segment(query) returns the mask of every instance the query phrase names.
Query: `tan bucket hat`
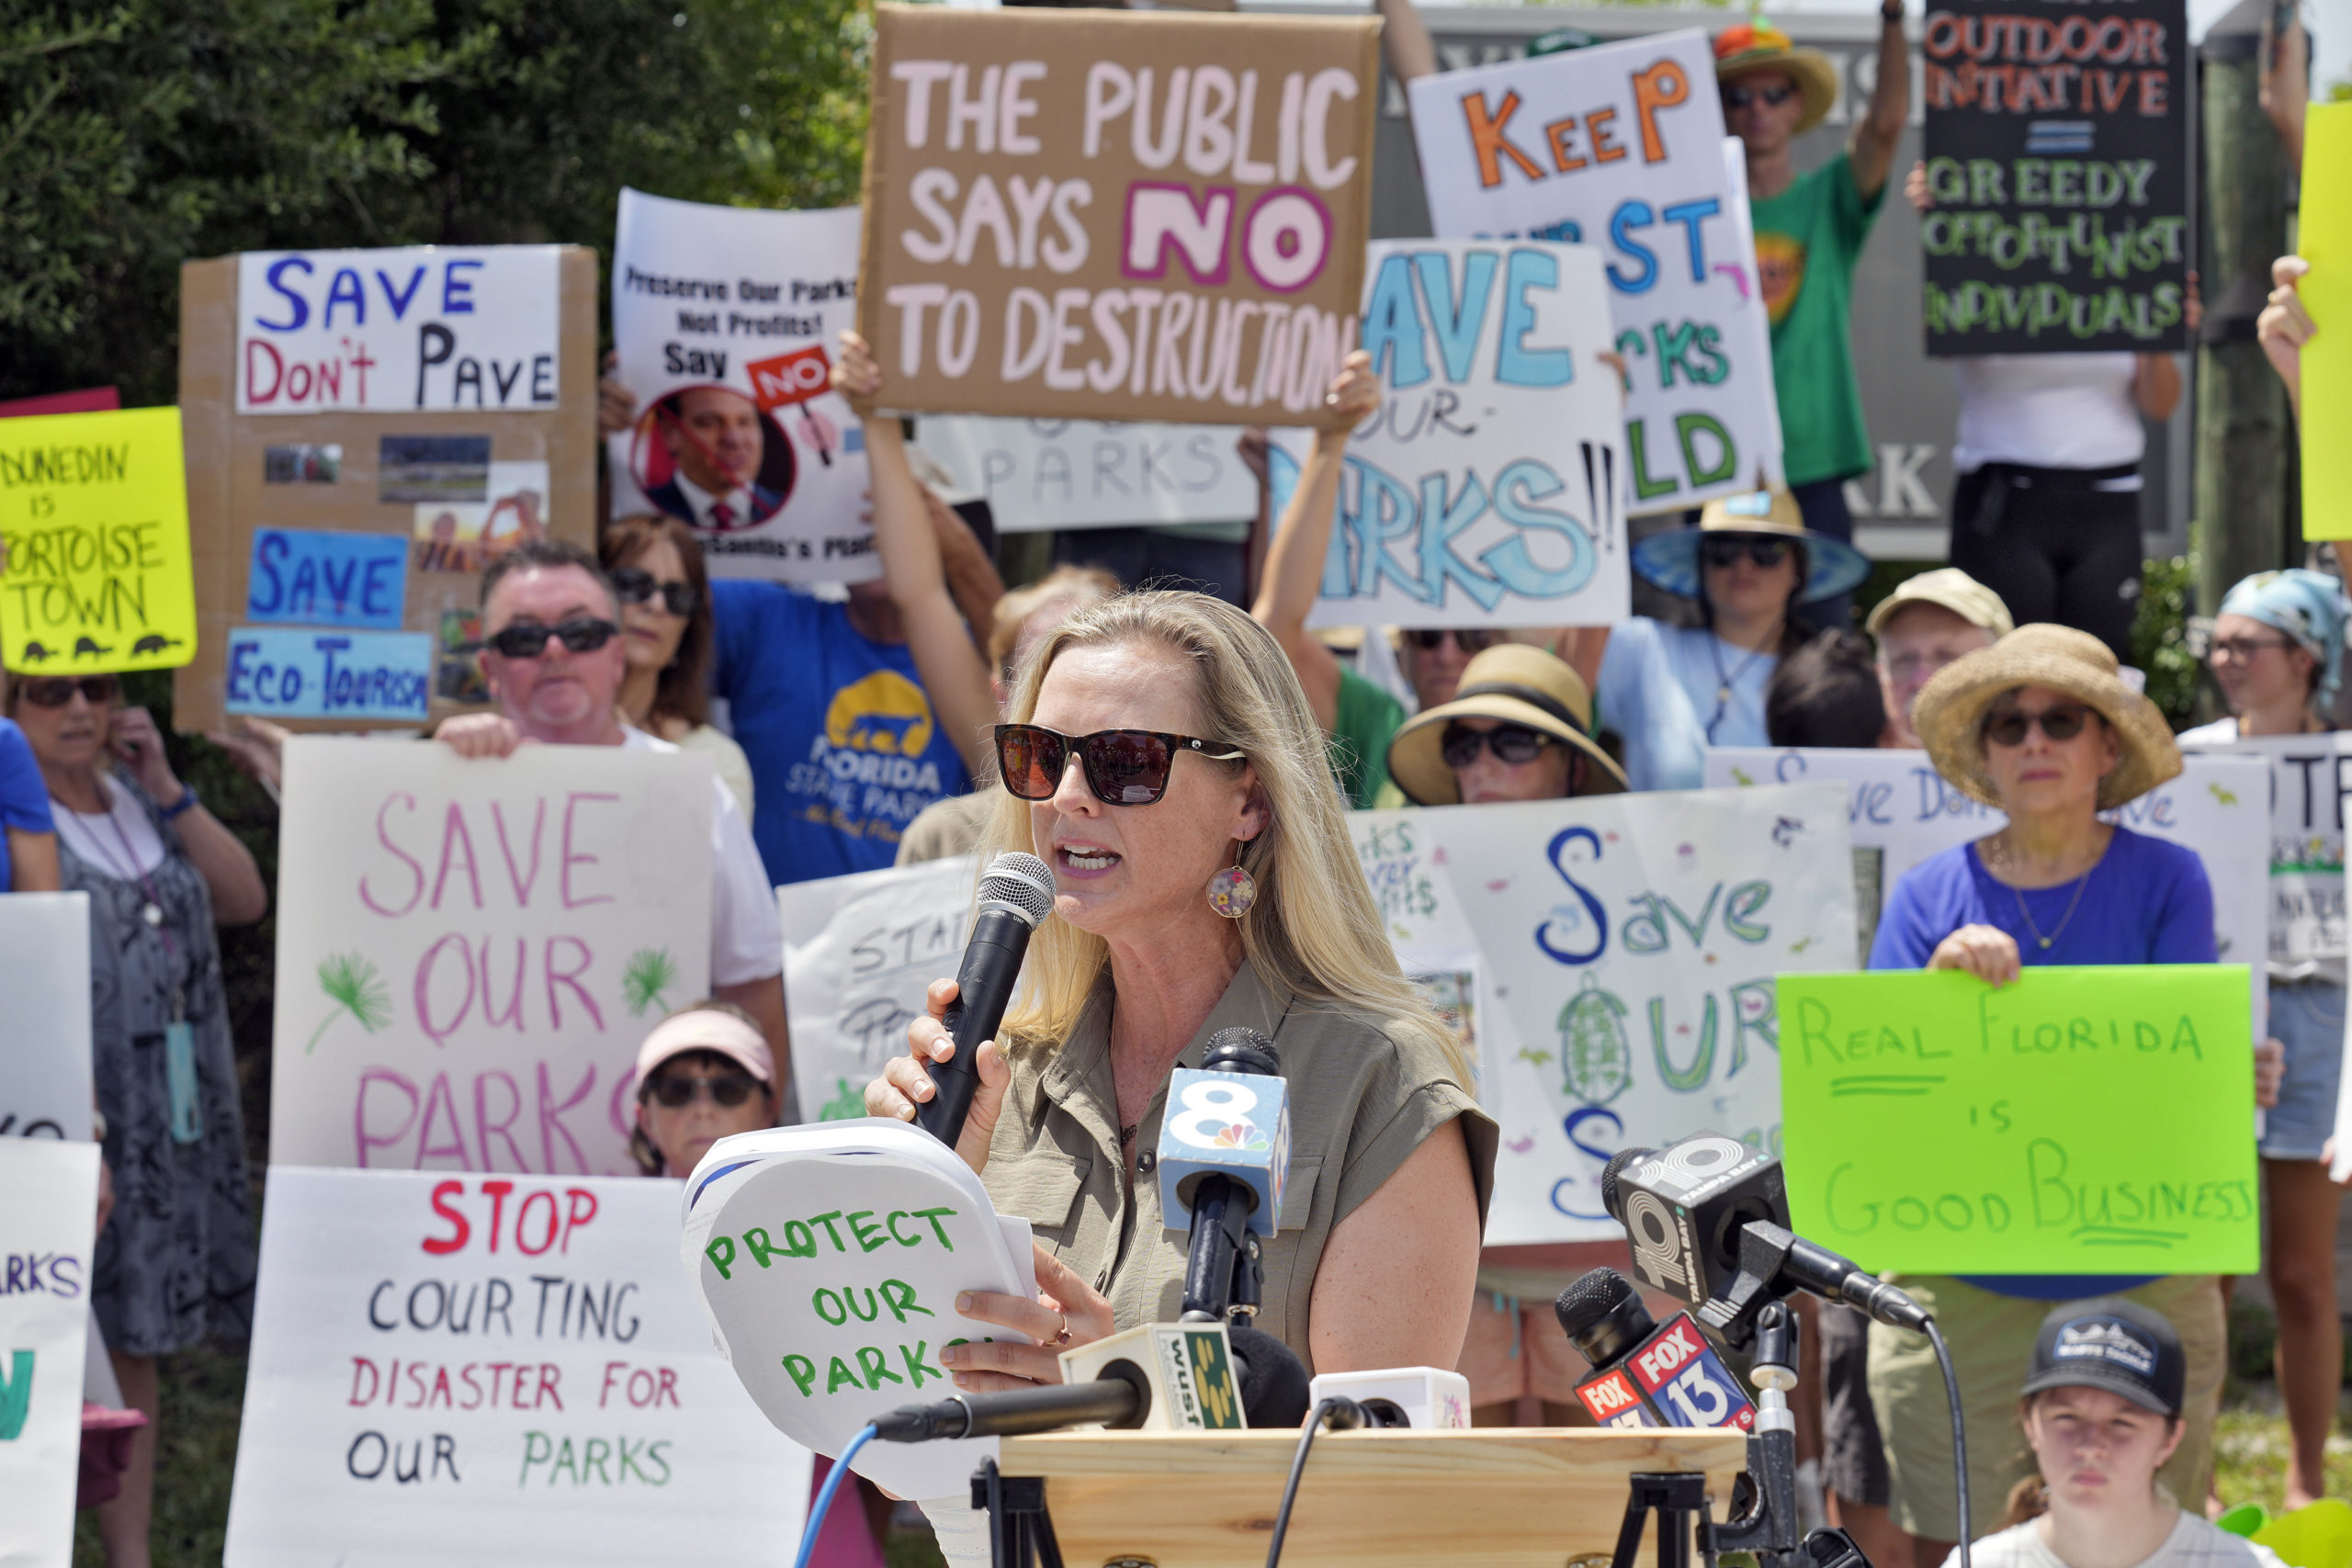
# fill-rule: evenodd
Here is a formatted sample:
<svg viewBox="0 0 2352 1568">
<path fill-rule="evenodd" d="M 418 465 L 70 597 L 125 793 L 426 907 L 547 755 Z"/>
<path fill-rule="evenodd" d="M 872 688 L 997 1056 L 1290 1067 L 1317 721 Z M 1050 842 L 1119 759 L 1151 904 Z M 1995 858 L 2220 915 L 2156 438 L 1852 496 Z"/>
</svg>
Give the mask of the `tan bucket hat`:
<svg viewBox="0 0 2352 1568">
<path fill-rule="evenodd" d="M 2180 774 L 2183 764 L 2170 729 L 2156 705 L 2122 682 L 2114 653 L 2098 638 L 2069 627 L 2043 623 L 2021 626 L 1991 647 L 1966 655 L 1939 671 L 1918 694 L 1912 722 L 1940 776 L 1973 798 L 2000 807 L 1985 767 L 1980 725 L 1988 707 L 2003 694 L 2029 684 L 2066 694 L 2099 713 L 2118 738 L 2121 760 L 2100 782 L 2097 803 L 2101 810 L 2120 805 Z"/>
<path fill-rule="evenodd" d="M 1948 567 L 1923 572 L 1902 581 L 1870 612 L 1864 629 L 1874 637 L 1894 615 L 1912 605 L 1924 604 L 1948 610 L 1970 624 L 1992 634 L 1996 640 L 2014 629 L 2013 620 L 2005 604 L 1996 592 L 1960 569 Z"/>
<path fill-rule="evenodd" d="M 1441 750 L 1445 726 L 1454 718 L 1477 717 L 1521 725 L 1583 752 L 1589 762 L 1579 795 L 1620 793 L 1630 787 L 1623 770 L 1591 737 L 1591 702 L 1585 685 L 1573 668 L 1546 650 L 1508 641 L 1477 653 L 1464 667 L 1454 700 L 1411 717 L 1393 737 L 1387 753 L 1388 774 L 1408 799 L 1422 807 L 1460 803 L 1458 784 Z"/>
</svg>

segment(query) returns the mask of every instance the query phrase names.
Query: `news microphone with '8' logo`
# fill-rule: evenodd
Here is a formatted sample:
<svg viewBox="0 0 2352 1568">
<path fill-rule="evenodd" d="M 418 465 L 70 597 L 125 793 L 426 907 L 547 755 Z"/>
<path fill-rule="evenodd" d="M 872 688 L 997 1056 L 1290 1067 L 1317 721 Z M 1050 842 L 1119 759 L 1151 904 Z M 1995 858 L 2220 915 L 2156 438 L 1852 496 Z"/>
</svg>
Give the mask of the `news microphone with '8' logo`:
<svg viewBox="0 0 2352 1568">
<path fill-rule="evenodd" d="M 1207 1177 L 1225 1176 L 1246 1187 L 1253 1197 L 1245 1228 L 1264 1237 L 1276 1235 L 1291 1143 L 1285 1082 L 1272 1069 L 1253 1064 L 1235 1071 L 1223 1067 L 1229 1053 L 1218 1050 L 1225 1035 L 1255 1032 L 1222 1031 L 1210 1045 L 1205 1071 L 1178 1067 L 1170 1080 L 1156 1157 L 1164 1224 L 1171 1230 L 1192 1225 L 1194 1192 Z M 1236 1041 L 1234 1054 L 1249 1043 Z"/>
</svg>

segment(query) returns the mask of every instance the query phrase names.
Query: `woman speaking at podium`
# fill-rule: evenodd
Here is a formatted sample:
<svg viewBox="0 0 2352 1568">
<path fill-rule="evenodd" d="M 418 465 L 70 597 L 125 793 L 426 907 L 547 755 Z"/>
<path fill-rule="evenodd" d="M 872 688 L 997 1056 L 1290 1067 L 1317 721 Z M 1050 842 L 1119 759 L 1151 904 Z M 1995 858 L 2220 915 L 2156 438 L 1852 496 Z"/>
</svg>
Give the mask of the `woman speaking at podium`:
<svg viewBox="0 0 2352 1568">
<path fill-rule="evenodd" d="M 1186 1236 L 1164 1226 L 1153 1159 L 1171 1070 L 1197 1066 L 1215 1032 L 1241 1024 L 1273 1040 L 1288 1086 L 1294 1141 L 1278 1235 L 1264 1249 L 1263 1303 L 1256 1322 L 1319 1371 L 1456 1364 L 1466 1330 L 1497 1143 L 1497 1125 L 1474 1105 L 1453 1037 L 1404 982 L 1362 874 L 1317 726 L 1281 647 L 1243 612 L 1197 592 L 1136 592 L 1089 605 L 1046 636 L 1021 678 L 996 740 L 1002 797 L 979 852 L 1032 852 L 1052 867 L 1057 898 L 1028 946 L 1023 985 L 996 1040 L 978 1047 L 978 1086 L 958 1146 L 1001 1211 L 1034 1224 L 1041 1301 L 983 1295 L 961 1311 L 1031 1336 L 1037 1344 L 967 1343 L 942 1354 L 959 1388 L 982 1391 L 1057 1381 L 1059 1351 L 1138 1325 L 1179 1316 Z M 940 1021 L 956 987 L 937 980 L 910 1045 L 865 1091 L 868 1113 L 910 1120 L 933 1089 L 924 1067 L 955 1049 Z M 879 501 L 890 456 L 869 434 Z"/>
</svg>

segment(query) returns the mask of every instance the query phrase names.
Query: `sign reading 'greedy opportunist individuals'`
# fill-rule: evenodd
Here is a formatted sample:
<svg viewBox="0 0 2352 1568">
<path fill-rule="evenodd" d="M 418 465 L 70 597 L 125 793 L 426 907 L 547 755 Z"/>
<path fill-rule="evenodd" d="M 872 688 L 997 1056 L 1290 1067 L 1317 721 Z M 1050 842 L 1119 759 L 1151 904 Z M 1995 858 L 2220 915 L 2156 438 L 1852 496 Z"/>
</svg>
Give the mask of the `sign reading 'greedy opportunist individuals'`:
<svg viewBox="0 0 2352 1568">
<path fill-rule="evenodd" d="M 1354 335 L 1368 222 L 1378 26 L 1372 20 L 1056 11 L 985 13 L 888 5 L 876 6 L 859 322 L 887 378 L 880 402 L 905 411 L 1233 423 L 1296 423 L 1319 410 L 1325 385 Z"/>
</svg>

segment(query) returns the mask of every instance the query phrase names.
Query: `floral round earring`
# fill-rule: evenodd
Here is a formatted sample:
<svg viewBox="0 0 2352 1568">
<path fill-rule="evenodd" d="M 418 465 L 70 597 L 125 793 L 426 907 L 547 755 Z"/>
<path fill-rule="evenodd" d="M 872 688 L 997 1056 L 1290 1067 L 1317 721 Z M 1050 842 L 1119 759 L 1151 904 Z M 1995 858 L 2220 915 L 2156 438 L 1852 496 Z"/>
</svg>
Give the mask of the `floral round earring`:
<svg viewBox="0 0 2352 1568">
<path fill-rule="evenodd" d="M 1250 911 L 1258 897 L 1257 885 L 1248 871 L 1239 864 L 1239 841 L 1236 843 L 1233 864 L 1214 874 L 1207 884 L 1206 895 L 1209 905 L 1217 914 L 1230 919 L 1240 919 Z"/>
</svg>

